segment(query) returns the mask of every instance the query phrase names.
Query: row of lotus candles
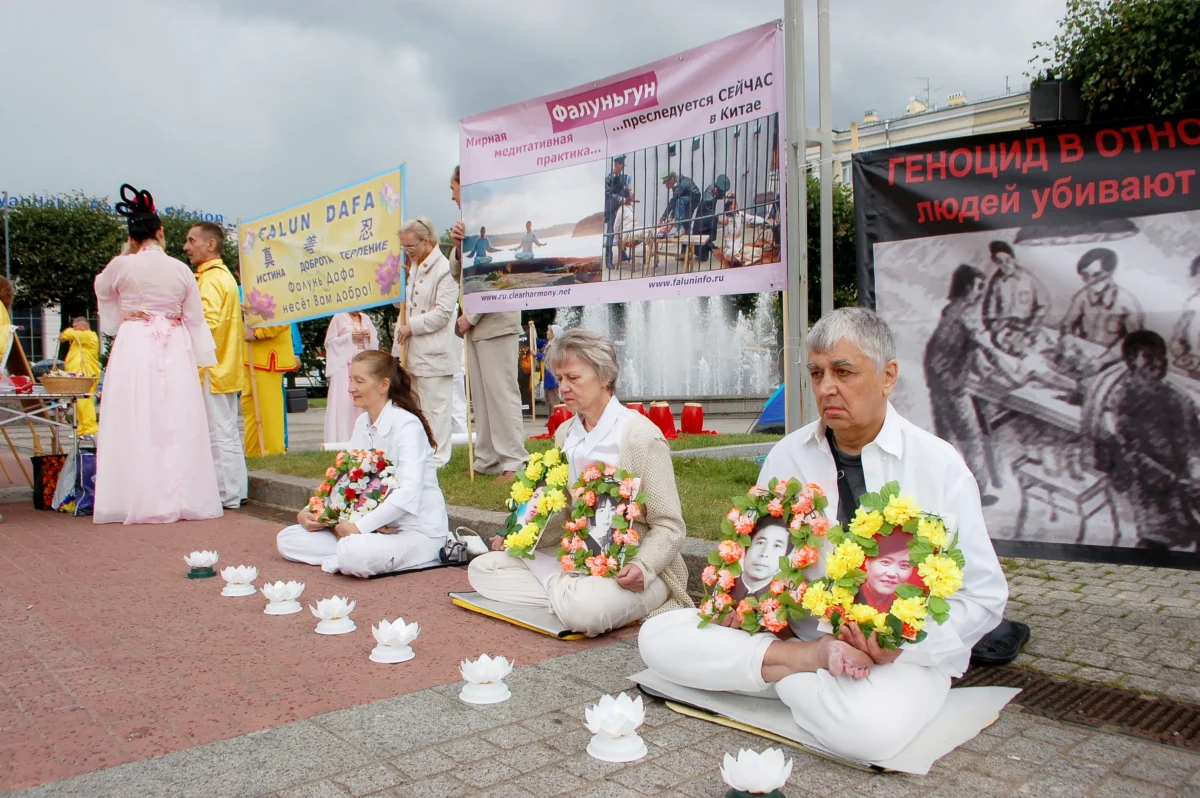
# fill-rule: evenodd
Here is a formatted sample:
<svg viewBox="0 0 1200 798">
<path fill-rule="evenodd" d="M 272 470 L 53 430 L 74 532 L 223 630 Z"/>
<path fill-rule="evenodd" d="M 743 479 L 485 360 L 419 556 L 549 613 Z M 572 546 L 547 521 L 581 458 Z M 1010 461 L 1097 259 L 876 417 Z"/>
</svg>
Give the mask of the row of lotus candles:
<svg viewBox="0 0 1200 798">
<path fill-rule="evenodd" d="M 632 762 L 647 756 L 647 747 L 636 731 L 644 723 L 644 706 L 641 696 L 634 699 L 623 693 L 617 696 L 606 695 L 585 711 L 585 726 L 593 735 L 586 750 L 593 758 L 610 762 Z M 726 798 L 752 795 L 782 798 L 781 789 L 791 772 L 792 764 L 779 749 L 767 749 L 761 754 L 743 748 L 736 759 L 727 753 L 721 770 L 723 778 L 731 788 Z M 485 653 L 476 660 L 462 660 L 459 670 L 465 682 L 459 697 L 467 704 L 485 705 L 503 702 L 513 695 L 504 680 L 511 674 L 514 664 L 502 656 L 492 657 Z M 393 622 L 384 620 L 371 629 L 377 644 L 369 656 L 370 661 L 385 664 L 403 663 L 414 658 L 415 654 L 410 645 L 419 635 L 419 624 L 399 618 Z M 357 627 L 350 616 L 357 602 L 335 595 L 308 607 L 318 621 L 315 632 L 325 635 L 339 635 L 355 631 Z M 268 601 L 263 613 L 270 615 L 288 615 L 301 612 L 303 607 L 298 600 L 305 587 L 304 583 L 277 581 L 262 585 L 261 592 Z M 220 575 L 226 583 L 220 595 L 230 597 L 254 596 L 258 570 L 255 566 L 239 565 L 222 568 Z M 212 551 L 197 551 L 183 557 L 190 569 L 188 579 L 214 578 L 218 554 Z"/>
</svg>

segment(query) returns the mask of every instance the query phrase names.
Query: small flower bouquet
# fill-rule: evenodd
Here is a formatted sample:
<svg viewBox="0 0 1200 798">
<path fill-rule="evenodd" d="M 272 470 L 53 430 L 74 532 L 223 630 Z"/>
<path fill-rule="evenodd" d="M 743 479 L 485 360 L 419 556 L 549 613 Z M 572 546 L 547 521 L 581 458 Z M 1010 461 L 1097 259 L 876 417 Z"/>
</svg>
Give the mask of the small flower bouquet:
<svg viewBox="0 0 1200 798">
<path fill-rule="evenodd" d="M 911 496 L 901 493 L 898 482 L 890 482 L 878 493 L 865 493 L 847 531 L 831 530 L 829 540 L 835 546 L 826 561 L 826 577 L 812 581 L 802 603 L 808 612 L 829 622 L 835 635 L 844 623 L 856 622 L 866 636 L 873 632 L 883 648 L 895 649 L 904 643 L 918 643 L 926 637 L 925 627 L 929 618 L 942 625 L 947 619 L 951 608 L 947 600 L 962 587 L 965 560 L 957 545 L 957 532 L 951 537 L 942 518 L 922 510 Z"/>
<path fill-rule="evenodd" d="M 756 485 L 745 494 L 734 498 L 731 509 L 721 523 L 722 538 L 716 551 L 710 552 L 708 565 L 700 575 L 705 591 L 700 610 L 700 627 L 722 622 L 730 613 L 737 613 L 739 627 L 753 634 L 765 629 L 772 633 L 782 631 L 790 621 L 805 617 L 801 605 L 808 587 L 803 571 L 819 561 L 819 550 L 826 536 L 835 530 L 824 514 L 829 502 L 816 484 L 803 485 L 796 479 L 772 479 L 766 486 Z M 776 523 L 759 525 L 761 519 L 776 519 Z"/>
<path fill-rule="evenodd" d="M 563 572 L 583 572 L 594 576 L 615 577 L 638 552 L 640 537 L 633 524 L 636 519 L 644 517 L 645 494 L 641 489 L 641 480 L 611 465 L 595 464 L 585 470 L 571 491 L 573 503 L 572 518 L 564 524 L 566 531 L 557 550 Z M 587 546 L 588 528 L 597 522 L 599 505 L 611 505 L 611 518 L 598 538 L 592 535 L 597 551 Z"/>
<path fill-rule="evenodd" d="M 512 487 L 506 506 L 511 512 L 506 524 L 504 544 L 506 552 L 511 556 L 526 559 L 534 559 L 534 551 L 547 524 L 552 515 L 565 509 L 567 505 L 567 498 L 564 490 L 569 480 L 569 467 L 564 461 L 560 450 L 553 448 L 543 453 L 533 452 L 526 468 L 518 473 Z"/>
<path fill-rule="evenodd" d="M 378 506 L 386 496 L 398 483 L 393 468 L 386 459 L 385 452 L 378 450 L 351 450 L 338 453 L 334 464 L 325 473 L 325 481 L 320 484 L 308 502 L 307 509 L 315 516 L 317 521 L 328 526 L 333 526 L 342 521 L 356 521 Z"/>
</svg>

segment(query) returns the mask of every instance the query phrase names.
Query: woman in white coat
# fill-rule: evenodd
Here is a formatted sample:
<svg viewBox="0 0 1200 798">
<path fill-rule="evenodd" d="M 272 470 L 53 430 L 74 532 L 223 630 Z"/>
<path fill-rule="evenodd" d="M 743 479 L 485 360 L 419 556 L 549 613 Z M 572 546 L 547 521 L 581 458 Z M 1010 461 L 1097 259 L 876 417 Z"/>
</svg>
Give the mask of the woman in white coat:
<svg viewBox="0 0 1200 798">
<path fill-rule="evenodd" d="M 330 529 L 317 522 L 307 509 L 298 513 L 298 523 L 281 531 L 277 537 L 278 552 L 286 559 L 321 566 L 325 572 L 367 577 L 436 563 L 449 534 L 446 504 L 437 480 L 430 428 L 418 405 L 409 375 L 386 353 L 379 350 L 360 352 L 351 362 L 349 391 L 356 407 L 365 411 L 357 420 L 349 443 L 352 449 L 383 449 L 388 462 L 394 466 L 399 483 L 376 508 L 355 522 L 343 521 Z"/>
<path fill-rule="evenodd" d="M 328 384 L 328 397 L 324 423 L 324 441 L 328 443 L 343 443 L 348 441 L 353 432 L 356 419 L 365 411 L 355 406 L 349 392 L 351 361 L 359 352 L 378 349 L 378 333 L 370 317 L 360 311 L 335 314 L 330 321 L 325 339 L 326 373 Z"/>
</svg>

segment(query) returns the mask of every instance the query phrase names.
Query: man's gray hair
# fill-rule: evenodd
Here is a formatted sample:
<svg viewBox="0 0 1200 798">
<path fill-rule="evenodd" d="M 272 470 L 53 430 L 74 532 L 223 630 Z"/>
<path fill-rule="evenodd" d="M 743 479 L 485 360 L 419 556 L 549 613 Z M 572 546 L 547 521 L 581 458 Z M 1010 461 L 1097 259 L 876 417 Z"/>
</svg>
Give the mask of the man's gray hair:
<svg viewBox="0 0 1200 798">
<path fill-rule="evenodd" d="M 563 363 L 572 358 L 576 358 L 587 364 L 597 373 L 600 383 L 615 393 L 619 370 L 614 345 L 600 334 L 581 328 L 572 328 L 558 336 L 551 342 L 545 361 L 546 368 L 557 376 Z"/>
<path fill-rule="evenodd" d="M 874 364 L 879 371 L 883 371 L 888 363 L 896 359 L 896 349 L 893 335 L 888 325 L 875 311 L 861 307 L 843 307 L 835 310 L 822 318 L 809 330 L 806 347 L 813 353 L 827 353 L 844 340 L 856 345 Z"/>
<path fill-rule="evenodd" d="M 424 217 L 420 217 L 415 219 L 411 219 L 403 223 L 399 230 L 399 234 L 412 233 L 416 236 L 418 240 L 428 240 L 437 243 L 438 239 L 432 221 Z"/>
</svg>

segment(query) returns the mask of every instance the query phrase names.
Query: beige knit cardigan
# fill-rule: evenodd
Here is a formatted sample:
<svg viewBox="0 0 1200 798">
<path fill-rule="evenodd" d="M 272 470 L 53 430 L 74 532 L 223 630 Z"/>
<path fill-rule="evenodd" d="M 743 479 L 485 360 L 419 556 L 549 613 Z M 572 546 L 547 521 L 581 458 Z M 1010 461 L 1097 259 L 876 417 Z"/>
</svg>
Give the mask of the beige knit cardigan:
<svg viewBox="0 0 1200 798">
<path fill-rule="evenodd" d="M 695 606 L 687 593 L 687 570 L 680 549 L 687 533 L 676 486 L 671 455 L 666 439 L 656 425 L 640 414 L 633 412 L 622 438 L 618 467 L 641 479 L 641 486 L 646 498 L 644 516 L 633 523 L 640 536 L 639 552 L 632 562 L 641 569 L 646 580 L 654 575 L 663 581 L 670 591 L 667 601 L 647 617 L 668 611 Z M 565 531 L 562 527 L 563 515 L 553 520 L 539 541 L 538 548 L 557 547 Z M 561 448 L 572 425 L 578 422 L 574 416 L 556 430 L 556 445 Z"/>
</svg>

